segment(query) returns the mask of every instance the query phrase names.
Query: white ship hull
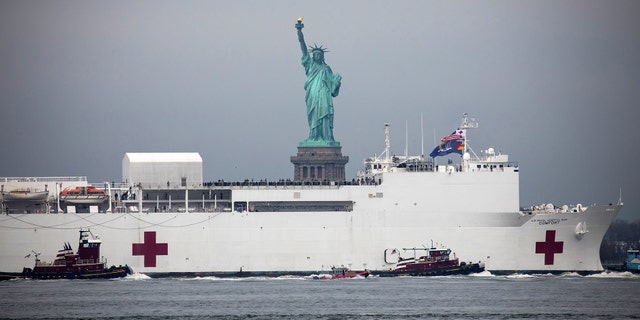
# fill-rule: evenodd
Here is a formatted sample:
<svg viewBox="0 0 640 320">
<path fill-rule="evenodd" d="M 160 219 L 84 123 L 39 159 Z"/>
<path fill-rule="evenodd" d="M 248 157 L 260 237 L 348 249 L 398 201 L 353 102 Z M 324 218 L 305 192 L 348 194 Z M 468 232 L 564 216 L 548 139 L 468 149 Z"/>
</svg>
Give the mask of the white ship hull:
<svg viewBox="0 0 640 320">
<path fill-rule="evenodd" d="M 491 147 L 484 152 L 484 158 L 472 157 L 467 148 L 465 130 L 456 130 L 434 152 L 450 152 L 449 143 L 454 140 L 463 161 L 458 165 L 437 166 L 429 158 L 390 156 L 389 131 L 385 125 L 386 146 L 382 156 L 367 159 L 356 184 L 303 185 L 299 183 L 211 183 L 203 186 L 199 175 L 189 178 L 189 172 L 202 172 L 198 164 L 181 165 L 183 159 L 175 163 L 158 162 L 159 153 L 147 157 L 153 162 L 137 163 L 127 155 L 123 161 L 123 186 L 106 186 L 105 192 L 109 197 L 98 213 L 59 213 L 65 208 L 50 205 L 54 214 L 18 214 L 27 211 L 9 207 L 3 209 L 10 214 L 0 216 L 0 271 L 19 271 L 33 262 L 23 257 L 34 250 L 41 253 L 55 252 L 62 243 L 71 241 L 80 228 L 89 228 L 103 240 L 103 254 L 114 264 L 127 264 L 135 271 L 147 274 L 190 273 L 206 274 L 237 273 L 311 273 L 329 271 L 334 266 L 344 266 L 351 269 L 388 270 L 394 267 L 400 256 L 407 259 L 411 254 L 402 249 L 429 246 L 450 248 L 460 261 L 484 263 L 487 270 L 494 272 L 597 272 L 603 270 L 599 255 L 601 240 L 623 205 L 560 208 L 549 205 L 521 211 L 519 201 L 519 167 L 504 154 L 496 154 Z M 51 185 L 62 187 L 62 182 L 38 178 L 23 179 L 5 178 L 6 187 L 13 181 L 47 181 Z M 468 129 L 478 127 L 465 113 L 461 128 Z M 179 178 L 162 186 L 170 171 Z M 140 175 L 129 175 L 134 169 L 140 171 Z M 200 181 L 187 187 L 186 181 Z M 54 258 L 42 255 L 43 260 Z"/>
<path fill-rule="evenodd" d="M 135 271 L 147 274 L 263 272 L 279 273 L 328 271 L 333 266 L 345 265 L 353 269 L 387 270 L 396 264 L 388 252 L 402 248 L 435 245 L 448 247 L 463 261 L 484 262 L 487 270 L 531 272 L 577 271 L 594 272 L 603 270 L 599 257 L 600 244 L 606 231 L 620 209 L 620 205 L 588 207 L 585 211 L 562 213 L 522 213 L 518 207 L 518 172 L 463 172 L 387 173 L 382 184 L 357 186 L 233 187 L 233 202 L 305 200 L 310 201 L 352 201 L 352 211 L 298 212 L 195 212 L 66 214 L 11 214 L 0 217 L 0 271 L 18 271 L 33 263 L 24 256 L 33 250 L 43 253 L 42 259 L 47 260 L 46 253 L 55 252 L 64 242 L 72 241 L 80 228 L 89 228 L 103 240 L 103 255 L 113 264 L 128 264 Z"/>
</svg>

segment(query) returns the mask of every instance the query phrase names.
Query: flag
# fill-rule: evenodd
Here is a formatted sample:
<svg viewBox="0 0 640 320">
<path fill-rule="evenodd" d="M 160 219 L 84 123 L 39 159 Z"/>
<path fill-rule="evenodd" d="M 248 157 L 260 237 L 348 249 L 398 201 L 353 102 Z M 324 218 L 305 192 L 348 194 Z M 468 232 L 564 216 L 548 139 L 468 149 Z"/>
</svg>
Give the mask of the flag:
<svg viewBox="0 0 640 320">
<path fill-rule="evenodd" d="M 459 129 L 455 131 L 441 139 L 441 142 L 446 142 L 454 140 L 460 140 L 464 139 L 465 134 L 465 130 L 463 130 Z"/>
<path fill-rule="evenodd" d="M 452 153 L 457 153 L 462 154 L 464 147 L 464 142 L 465 130 L 458 129 L 441 139 L 441 143 L 433 149 L 434 150 L 430 153 L 430 157 L 443 156 Z"/>
</svg>

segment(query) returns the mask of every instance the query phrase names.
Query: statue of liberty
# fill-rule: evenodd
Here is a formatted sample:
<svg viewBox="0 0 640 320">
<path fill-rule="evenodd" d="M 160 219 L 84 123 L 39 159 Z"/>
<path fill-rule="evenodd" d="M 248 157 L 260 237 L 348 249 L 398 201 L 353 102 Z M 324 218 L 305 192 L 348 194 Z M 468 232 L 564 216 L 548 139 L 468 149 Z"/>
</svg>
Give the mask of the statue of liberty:
<svg viewBox="0 0 640 320">
<path fill-rule="evenodd" d="M 309 137 L 298 145 L 301 146 L 338 146 L 341 144 L 333 139 L 333 125 L 334 111 L 332 98 L 338 96 L 342 78 L 338 73 L 334 74 L 331 69 L 325 62 L 324 55 L 327 50 L 321 46 L 307 47 L 302 31 L 303 26 L 301 17 L 295 26 L 297 30 L 298 38 L 302 52 L 302 61 L 307 77 L 304 86 L 306 93 L 305 97 L 307 110 L 307 116 L 309 128 Z"/>
</svg>

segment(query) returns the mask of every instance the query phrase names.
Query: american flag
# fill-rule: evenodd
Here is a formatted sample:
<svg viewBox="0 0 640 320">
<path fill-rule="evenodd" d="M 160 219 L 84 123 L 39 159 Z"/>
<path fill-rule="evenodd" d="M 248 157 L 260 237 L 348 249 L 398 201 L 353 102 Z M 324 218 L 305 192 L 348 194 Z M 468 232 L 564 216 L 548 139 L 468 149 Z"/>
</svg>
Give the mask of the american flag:
<svg viewBox="0 0 640 320">
<path fill-rule="evenodd" d="M 441 139 L 442 143 L 454 140 L 461 140 L 463 139 L 465 134 L 465 130 L 463 130 L 459 129 L 455 131 Z"/>
</svg>

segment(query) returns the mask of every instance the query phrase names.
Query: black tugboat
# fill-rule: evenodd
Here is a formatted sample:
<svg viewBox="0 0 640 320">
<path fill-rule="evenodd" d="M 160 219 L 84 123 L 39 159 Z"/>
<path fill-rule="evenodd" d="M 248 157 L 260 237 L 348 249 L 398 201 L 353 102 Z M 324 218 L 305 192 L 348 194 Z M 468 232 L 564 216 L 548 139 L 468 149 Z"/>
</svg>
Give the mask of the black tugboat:
<svg viewBox="0 0 640 320">
<path fill-rule="evenodd" d="M 481 272 L 484 271 L 484 265 L 481 263 L 472 263 L 460 262 L 455 253 L 451 259 L 451 249 L 437 249 L 433 248 L 403 248 L 404 251 L 414 251 L 414 257 L 404 259 L 400 257 L 394 269 L 383 271 L 372 272 L 372 274 L 376 274 L 382 277 L 407 276 L 432 276 L 455 275 L 461 275 Z M 427 254 L 417 257 L 416 252 L 419 250 L 425 250 Z"/>
<path fill-rule="evenodd" d="M 39 259 L 39 253 L 34 252 L 35 256 L 35 264 L 33 269 L 29 268 L 24 268 L 22 273 L 14 273 L 4 272 L 0 273 L 0 280 L 5 280 L 17 278 L 48 279 L 97 279 L 116 278 L 123 277 L 133 272 L 127 265 L 115 267 L 117 266 L 106 267 L 106 262 L 100 259 L 100 250 L 101 240 L 96 237 L 88 230 L 80 230 L 78 250 L 76 254 L 69 243 L 64 244 L 63 249 L 59 250 L 53 262 L 44 262 Z"/>
</svg>

